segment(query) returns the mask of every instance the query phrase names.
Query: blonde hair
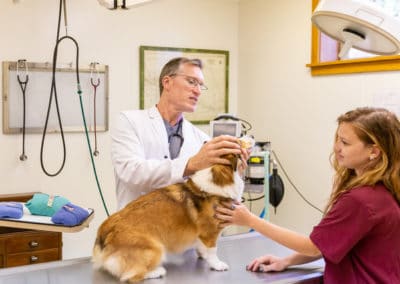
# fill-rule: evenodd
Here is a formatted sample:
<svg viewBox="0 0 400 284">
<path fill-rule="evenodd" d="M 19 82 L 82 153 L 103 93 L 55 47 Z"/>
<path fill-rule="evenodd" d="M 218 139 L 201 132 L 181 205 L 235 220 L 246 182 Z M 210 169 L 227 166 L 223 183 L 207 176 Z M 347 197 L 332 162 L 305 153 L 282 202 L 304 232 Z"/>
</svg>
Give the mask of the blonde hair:
<svg viewBox="0 0 400 284">
<path fill-rule="evenodd" d="M 381 151 L 381 155 L 368 163 L 365 170 L 361 175 L 357 176 L 353 169 L 349 169 L 339 165 L 334 152 L 331 153 L 331 162 L 335 171 L 332 193 L 325 209 L 325 213 L 329 211 L 333 205 L 343 193 L 353 188 L 365 185 L 373 186 L 381 181 L 392 194 L 400 205 L 400 123 L 396 115 L 383 108 L 362 107 L 348 112 L 338 117 L 337 121 L 339 127 L 341 123 L 349 123 L 353 128 L 358 138 L 366 145 L 375 145 Z M 336 130 L 335 137 L 335 142 L 337 141 L 338 135 Z"/>
</svg>

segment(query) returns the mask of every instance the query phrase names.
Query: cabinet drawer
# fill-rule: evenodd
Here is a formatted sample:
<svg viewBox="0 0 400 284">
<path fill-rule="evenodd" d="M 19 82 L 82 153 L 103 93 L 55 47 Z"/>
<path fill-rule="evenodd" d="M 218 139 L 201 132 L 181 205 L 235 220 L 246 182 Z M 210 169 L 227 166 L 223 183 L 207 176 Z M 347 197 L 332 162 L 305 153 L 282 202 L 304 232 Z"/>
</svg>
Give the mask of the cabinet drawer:
<svg viewBox="0 0 400 284">
<path fill-rule="evenodd" d="M 5 254 L 6 250 L 5 252 L 5 239 L 0 238 L 0 254 Z"/>
<path fill-rule="evenodd" d="M 24 252 L 28 252 L 47 249 L 54 248 L 60 248 L 60 242 L 58 233 L 53 234 L 46 232 L 30 232 L 32 233 L 22 234 L 18 237 L 12 238 L 7 238 L 5 246 L 7 254 L 13 253 Z"/>
<path fill-rule="evenodd" d="M 5 267 L 12 267 L 16 266 L 33 264 L 59 260 L 59 249 L 50 249 L 46 250 L 32 252 L 20 253 L 10 254 L 6 256 Z"/>
<path fill-rule="evenodd" d="M 5 251 L 5 241 L 4 239 L 0 239 L 0 268 L 4 267 L 4 261 L 6 252 Z"/>
</svg>

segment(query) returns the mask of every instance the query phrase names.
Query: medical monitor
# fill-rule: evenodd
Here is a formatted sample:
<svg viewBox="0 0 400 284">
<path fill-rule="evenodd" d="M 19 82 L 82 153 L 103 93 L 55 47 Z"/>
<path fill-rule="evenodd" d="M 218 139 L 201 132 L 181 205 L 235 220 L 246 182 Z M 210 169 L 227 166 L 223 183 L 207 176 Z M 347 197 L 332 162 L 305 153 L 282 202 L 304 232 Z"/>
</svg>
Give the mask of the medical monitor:
<svg viewBox="0 0 400 284">
<path fill-rule="evenodd" d="M 222 135 L 230 135 L 236 137 L 240 137 L 241 135 L 241 125 L 240 121 L 236 120 L 212 120 L 214 121 L 210 121 L 210 132 L 212 137 L 214 137 Z"/>
</svg>

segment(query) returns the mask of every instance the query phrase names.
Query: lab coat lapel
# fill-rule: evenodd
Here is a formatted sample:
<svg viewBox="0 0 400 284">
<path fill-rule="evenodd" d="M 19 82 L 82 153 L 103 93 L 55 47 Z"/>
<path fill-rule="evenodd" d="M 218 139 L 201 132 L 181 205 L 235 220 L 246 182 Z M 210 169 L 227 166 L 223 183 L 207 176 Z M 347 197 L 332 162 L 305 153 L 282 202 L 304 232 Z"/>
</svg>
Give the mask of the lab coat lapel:
<svg viewBox="0 0 400 284">
<path fill-rule="evenodd" d="M 182 145 L 181 152 L 180 152 L 181 154 L 186 153 L 190 153 L 193 152 L 188 150 L 190 149 L 194 146 L 195 142 L 193 137 L 192 132 L 189 126 L 188 121 L 184 119 L 183 121 L 182 128 L 182 132 L 184 139 L 184 141 Z"/>
<path fill-rule="evenodd" d="M 168 155 L 169 158 L 169 152 L 168 141 L 167 132 L 162 118 L 157 108 L 154 106 L 148 110 L 148 114 L 150 119 L 151 125 L 150 124 L 151 130 L 154 134 L 154 139 L 162 141 L 166 142 L 161 144 L 164 146 L 162 147 L 161 151 L 164 156 Z"/>
</svg>

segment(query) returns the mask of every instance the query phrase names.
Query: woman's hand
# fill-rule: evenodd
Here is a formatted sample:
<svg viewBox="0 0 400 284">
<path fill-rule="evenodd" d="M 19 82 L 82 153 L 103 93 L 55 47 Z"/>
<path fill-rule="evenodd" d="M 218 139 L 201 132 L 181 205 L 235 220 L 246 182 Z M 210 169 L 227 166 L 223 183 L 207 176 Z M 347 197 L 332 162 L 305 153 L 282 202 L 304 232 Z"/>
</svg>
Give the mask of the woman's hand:
<svg viewBox="0 0 400 284">
<path fill-rule="evenodd" d="M 254 214 L 249 211 L 246 206 L 236 201 L 230 202 L 223 202 L 222 205 L 224 206 L 219 206 L 215 208 L 216 213 L 215 217 L 222 220 L 221 227 L 225 227 L 233 224 L 243 226 L 250 226 L 252 218 L 258 218 Z"/>
<path fill-rule="evenodd" d="M 270 255 L 264 255 L 266 256 L 262 256 L 255 259 L 248 265 L 246 267 L 247 270 L 255 272 L 263 272 L 278 271 L 282 271 L 286 269 L 289 266 L 285 258 L 282 258 Z"/>
</svg>

